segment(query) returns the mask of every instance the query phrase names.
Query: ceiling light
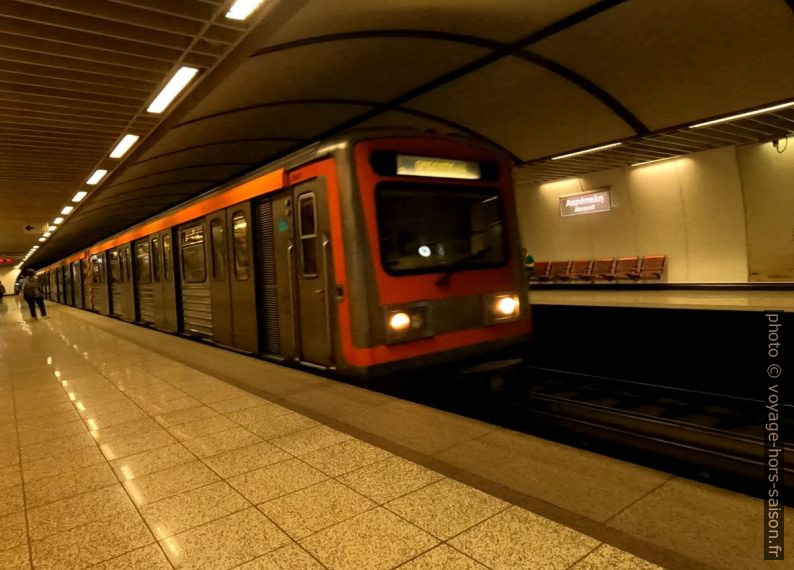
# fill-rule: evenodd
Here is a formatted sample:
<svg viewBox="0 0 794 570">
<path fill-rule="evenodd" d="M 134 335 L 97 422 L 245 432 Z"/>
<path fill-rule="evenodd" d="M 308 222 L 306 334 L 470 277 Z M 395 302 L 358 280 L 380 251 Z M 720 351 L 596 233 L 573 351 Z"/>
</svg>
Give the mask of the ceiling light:
<svg viewBox="0 0 794 570">
<path fill-rule="evenodd" d="M 588 149 L 557 156 L 550 159 L 553 160 L 557 160 L 571 157 L 603 150 L 621 145 L 623 143 L 617 142 Z"/>
<path fill-rule="evenodd" d="M 168 106 L 187 85 L 197 73 L 199 69 L 188 67 L 181 67 L 147 108 L 147 112 L 154 113 L 160 113 L 165 110 Z"/>
<path fill-rule="evenodd" d="M 58 217 L 53 220 L 53 224 L 56 225 L 61 224 L 64 220 L 64 218 L 62 217 Z"/>
<path fill-rule="evenodd" d="M 45 237 L 40 237 L 38 241 L 41 242 L 47 241 L 46 240 L 47 238 Z"/>
<path fill-rule="evenodd" d="M 678 154 L 673 156 L 665 157 L 641 162 L 632 164 L 630 165 L 633 167 L 649 164 L 658 162 L 663 161 L 669 160 L 674 158 L 678 158 Z"/>
<path fill-rule="evenodd" d="M 43 234 L 43 237 L 48 237 L 52 234 L 50 233 L 52 232 L 48 231 Z"/>
<path fill-rule="evenodd" d="M 111 152 L 109 156 L 112 158 L 120 158 L 137 142 L 140 137 L 138 135 L 126 134 Z"/>
<path fill-rule="evenodd" d="M 242 21 L 249 17 L 252 12 L 262 4 L 263 0 L 236 0 L 227 13 L 225 14 L 226 18 Z"/>
<path fill-rule="evenodd" d="M 41 246 L 35 245 L 30 249 L 35 250 L 37 249 Z"/>
<path fill-rule="evenodd" d="M 53 232 L 57 230 L 57 226 L 53 225 L 52 225 L 48 227 L 48 232 Z"/>
<path fill-rule="evenodd" d="M 794 106 L 794 101 L 776 105 L 756 110 L 733 115 L 696 124 L 689 126 L 690 129 L 703 127 L 719 123 L 725 122 L 778 110 Z"/>
<path fill-rule="evenodd" d="M 87 192 L 85 191 L 78 191 L 74 196 L 71 201 L 76 203 L 81 201 L 87 196 Z"/>
<path fill-rule="evenodd" d="M 61 211 L 60 213 L 65 216 L 70 214 L 74 209 L 74 207 L 72 206 L 65 206 Z"/>
<path fill-rule="evenodd" d="M 107 173 L 107 170 L 101 169 L 97 169 L 85 183 L 89 185 L 94 185 L 98 184 Z"/>
</svg>

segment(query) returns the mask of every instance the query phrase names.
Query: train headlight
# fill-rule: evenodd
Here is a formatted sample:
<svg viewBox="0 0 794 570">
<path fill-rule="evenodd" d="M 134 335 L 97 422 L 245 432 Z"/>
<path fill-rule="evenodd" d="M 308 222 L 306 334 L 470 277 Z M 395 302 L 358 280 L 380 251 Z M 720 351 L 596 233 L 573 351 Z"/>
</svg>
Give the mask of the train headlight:
<svg viewBox="0 0 794 570">
<path fill-rule="evenodd" d="M 398 311 L 393 313 L 389 317 L 389 326 L 393 331 L 398 332 L 403 332 L 407 330 L 411 325 L 411 318 L 409 314 L 402 311 Z"/>
<path fill-rule="evenodd" d="M 387 307 L 384 311 L 386 339 L 387 343 L 391 344 L 416 340 L 432 336 L 428 314 L 429 306 L 426 302 L 396 307 Z"/>
<path fill-rule="evenodd" d="M 515 320 L 520 317 L 521 309 L 518 293 L 509 292 L 507 293 L 500 293 L 486 297 L 485 302 L 485 320 L 486 324 L 496 324 Z"/>
<path fill-rule="evenodd" d="M 514 316 L 519 309 L 518 295 L 503 295 L 496 297 L 494 306 L 496 314 L 500 317 L 507 317 Z"/>
</svg>

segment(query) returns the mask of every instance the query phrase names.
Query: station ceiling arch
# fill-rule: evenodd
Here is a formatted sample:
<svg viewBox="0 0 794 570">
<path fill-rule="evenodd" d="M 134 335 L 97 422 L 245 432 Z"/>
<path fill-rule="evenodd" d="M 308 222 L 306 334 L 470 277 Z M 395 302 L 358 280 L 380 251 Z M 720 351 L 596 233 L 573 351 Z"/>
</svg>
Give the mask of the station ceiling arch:
<svg viewBox="0 0 794 570">
<path fill-rule="evenodd" d="M 112 172 L 30 261 L 39 264 L 51 261 L 306 144 L 354 128 L 393 126 L 461 133 L 495 143 L 513 156 L 518 170 L 548 177 L 597 164 L 547 166 L 549 157 L 614 141 L 626 141 L 624 148 L 607 157 L 615 164 L 674 151 L 756 140 L 794 130 L 794 110 L 788 109 L 719 131 L 689 136 L 677 133 L 690 123 L 794 99 L 794 0 L 566 0 L 560 1 L 482 0 L 270 0 L 253 21 L 242 25 L 222 20 L 229 1 L 131 0 L 98 3 L 85 0 L 8 0 L 16 12 L 0 16 L 0 57 L 16 66 L 0 73 L 0 131 L 20 138 L 0 142 L 0 176 L 13 206 L 32 219 L 25 206 L 34 195 L 43 219 L 54 217 L 95 167 L 108 167 Z M 179 62 L 190 61 L 202 70 L 194 86 L 165 118 L 152 118 L 143 111 L 150 95 Z M 47 62 L 21 60 L 22 43 L 36 40 L 39 51 L 49 45 L 57 87 L 30 81 Z M 139 129 L 145 138 L 119 165 L 105 158 L 112 143 L 126 131 Z M 114 66 L 129 67 L 131 57 L 157 61 L 157 66 L 119 78 Z M 72 101 L 82 81 L 91 97 L 81 110 Z M 0 239 L 11 239 L 9 221 L 1 215 Z M 119 11 L 91 12 L 97 4 L 118 4 Z M 56 55 L 55 48 L 65 42 L 79 51 Z M 62 12 L 70 14 L 67 31 L 54 15 Z M 114 26 L 103 45 L 101 23 Z M 100 49 L 108 53 L 108 61 L 97 61 Z M 51 27 L 57 40 L 42 38 Z M 83 119 L 90 128 L 76 128 Z"/>
</svg>

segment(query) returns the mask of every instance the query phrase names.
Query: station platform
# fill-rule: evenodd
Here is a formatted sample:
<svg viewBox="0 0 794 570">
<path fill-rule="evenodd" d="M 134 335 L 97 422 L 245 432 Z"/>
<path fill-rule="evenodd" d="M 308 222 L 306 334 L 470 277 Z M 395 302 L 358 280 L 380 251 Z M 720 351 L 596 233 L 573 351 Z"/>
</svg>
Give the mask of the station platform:
<svg viewBox="0 0 794 570">
<path fill-rule="evenodd" d="M 600 290 L 596 287 L 582 287 L 575 284 L 569 286 L 554 288 L 534 287 L 530 284 L 530 300 L 531 304 L 615 307 L 690 309 L 699 310 L 756 311 L 775 310 L 794 311 L 794 290 L 756 290 L 744 289 L 724 290 L 704 288 L 700 289 L 682 289 L 652 290 L 644 289 L 630 290 L 624 289 L 616 290 L 605 288 Z"/>
<path fill-rule="evenodd" d="M 432 568 L 553 569 L 762 568 L 762 501 L 645 468 L 178 337 L 49 303 L 49 320 L 25 321 L 15 298 L 4 298 L 0 308 L 0 568 L 246 568 Z"/>
</svg>

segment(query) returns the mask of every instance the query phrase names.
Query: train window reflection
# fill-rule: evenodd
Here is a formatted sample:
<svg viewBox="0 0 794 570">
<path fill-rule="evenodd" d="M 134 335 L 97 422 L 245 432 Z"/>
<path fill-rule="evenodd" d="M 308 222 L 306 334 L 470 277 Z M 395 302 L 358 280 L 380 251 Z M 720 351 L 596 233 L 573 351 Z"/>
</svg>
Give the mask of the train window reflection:
<svg viewBox="0 0 794 570">
<path fill-rule="evenodd" d="M 212 270 L 212 276 L 215 281 L 222 281 L 225 279 L 226 271 L 224 260 L 225 244 L 223 228 L 223 223 L 217 218 L 212 220 L 210 224 L 211 236 Z"/>
<path fill-rule="evenodd" d="M 153 276 L 153 281 L 159 283 L 160 281 L 160 251 L 159 238 L 155 236 L 152 238 L 151 245 L 151 260 Z"/>
<path fill-rule="evenodd" d="M 198 283 L 206 281 L 206 267 L 204 245 L 204 229 L 201 225 L 183 229 L 181 233 L 181 241 L 182 245 L 181 249 L 182 271 L 185 283 Z"/>
<path fill-rule="evenodd" d="M 169 282 L 171 281 L 172 252 L 171 235 L 169 234 L 164 234 L 163 237 L 163 256 L 164 260 L 163 271 L 163 275 L 164 281 Z"/>
<path fill-rule="evenodd" d="M 152 280 L 151 272 L 150 249 L 148 241 L 146 241 L 135 245 L 136 267 L 139 284 L 149 284 Z"/>
<path fill-rule="evenodd" d="M 249 280 L 249 261 L 247 231 L 248 223 L 245 215 L 241 210 L 232 214 L 233 242 L 234 268 L 235 279 L 240 280 Z"/>
<path fill-rule="evenodd" d="M 301 269 L 304 277 L 312 277 L 317 276 L 317 248 L 316 219 L 315 198 L 313 193 L 304 194 L 299 197 L 299 227 L 301 254 Z"/>
<path fill-rule="evenodd" d="M 396 183 L 384 183 L 377 188 L 377 205 L 381 255 L 384 268 L 388 273 L 425 273 L 459 269 L 472 269 L 505 264 L 504 230 L 497 189 L 467 186 L 432 185 Z"/>
<path fill-rule="evenodd" d="M 109 253 L 110 258 L 111 278 L 111 283 L 119 283 L 122 279 L 121 274 L 120 261 L 118 251 L 114 250 Z"/>
</svg>

